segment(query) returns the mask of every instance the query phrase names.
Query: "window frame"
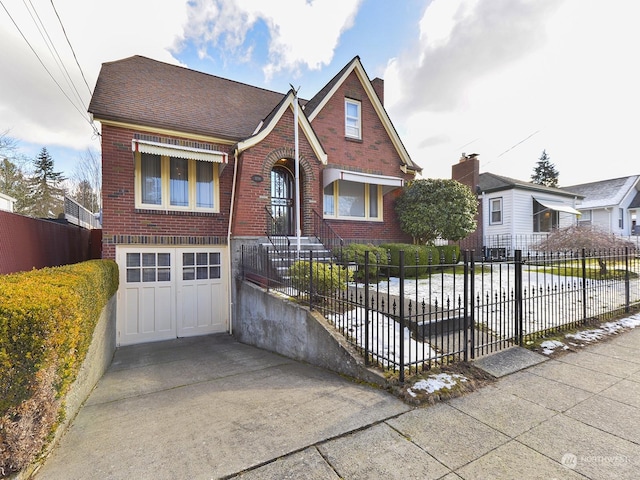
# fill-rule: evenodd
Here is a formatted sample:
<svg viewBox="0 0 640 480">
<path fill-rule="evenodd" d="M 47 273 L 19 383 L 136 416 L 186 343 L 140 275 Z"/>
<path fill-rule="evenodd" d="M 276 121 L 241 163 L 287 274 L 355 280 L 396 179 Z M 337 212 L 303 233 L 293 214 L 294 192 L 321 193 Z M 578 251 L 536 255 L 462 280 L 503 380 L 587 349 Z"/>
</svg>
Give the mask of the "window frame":
<svg viewBox="0 0 640 480">
<path fill-rule="evenodd" d="M 547 233 L 552 232 L 560 227 L 560 223 L 559 212 L 555 210 L 550 209 L 541 204 L 534 198 L 532 200 L 532 207 L 533 233 Z M 541 216 L 548 211 L 551 218 L 550 219 L 550 225 L 548 230 L 541 230 L 542 225 Z M 543 208 L 536 212 L 536 204 Z"/>
<path fill-rule="evenodd" d="M 619 208 L 618 217 L 618 228 L 621 230 L 625 229 L 624 228 L 624 216 L 625 216 L 623 208 Z"/>
<path fill-rule="evenodd" d="M 142 197 L 142 152 L 135 152 L 135 173 L 134 175 L 135 207 L 137 209 L 165 211 L 186 212 L 220 213 L 220 209 L 219 192 L 220 188 L 219 181 L 219 165 L 215 162 L 210 162 L 202 160 L 187 159 L 188 195 L 188 205 L 184 206 L 171 205 L 171 159 L 176 157 L 147 153 L 143 155 L 152 155 L 160 158 L 160 181 L 161 199 L 159 204 L 144 203 Z M 197 167 L 199 161 L 211 165 L 213 189 L 212 195 L 213 207 L 201 207 L 197 206 Z"/>
<path fill-rule="evenodd" d="M 353 182 L 346 180 L 336 180 L 324 188 L 323 193 L 323 218 L 328 219 L 359 221 L 380 222 L 384 222 L 383 213 L 383 193 L 381 185 L 371 183 Z M 364 194 L 363 198 L 364 206 L 364 216 L 352 216 L 340 214 L 340 183 L 342 182 L 361 186 Z M 372 195 L 372 187 L 377 190 L 376 194 L 377 198 L 375 202 L 377 212 L 377 216 L 371 217 Z M 327 202 L 326 200 L 328 196 L 326 192 L 327 188 L 332 188 L 331 203 L 333 214 L 326 211 Z"/>
<path fill-rule="evenodd" d="M 360 101 L 348 98 L 345 98 L 344 110 L 345 114 L 345 137 L 351 139 L 362 140 L 362 110 Z M 357 110 L 357 116 L 355 117 L 349 115 L 348 110 L 348 105 L 354 105 Z M 353 134 L 349 133 L 349 129 L 357 129 L 357 133 Z M 353 126 L 349 124 L 349 120 L 355 121 L 357 125 Z"/>
<path fill-rule="evenodd" d="M 489 225 L 499 225 L 503 224 L 503 198 L 501 197 L 489 198 Z M 498 210 L 493 210 L 494 203 L 496 203 L 500 206 Z M 499 220 L 494 220 L 494 214 L 499 212 Z"/>
</svg>

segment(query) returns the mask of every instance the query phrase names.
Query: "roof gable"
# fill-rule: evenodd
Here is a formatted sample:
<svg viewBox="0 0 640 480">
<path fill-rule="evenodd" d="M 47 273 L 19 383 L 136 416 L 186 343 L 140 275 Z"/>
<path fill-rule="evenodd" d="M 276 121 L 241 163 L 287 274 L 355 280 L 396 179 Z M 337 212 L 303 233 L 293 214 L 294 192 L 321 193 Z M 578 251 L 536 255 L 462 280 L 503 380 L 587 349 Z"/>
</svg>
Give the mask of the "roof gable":
<svg viewBox="0 0 640 480">
<path fill-rule="evenodd" d="M 551 194 L 563 197 L 573 198 L 577 197 L 582 198 L 583 196 L 575 192 L 564 189 L 549 187 L 506 177 L 497 175 L 492 173 L 487 172 L 479 174 L 479 188 L 480 192 L 488 193 L 513 189 L 529 190 L 534 192 Z"/>
<path fill-rule="evenodd" d="M 234 142 L 251 136 L 259 125 L 283 98 L 283 94 L 140 56 L 134 56 L 117 61 L 103 63 L 88 111 L 98 120 L 134 124 L 224 139 Z"/>
<path fill-rule="evenodd" d="M 338 89 L 346 80 L 352 72 L 355 72 L 367 96 L 386 131 L 403 163 L 403 169 L 416 172 L 420 172 L 423 169 L 412 161 L 385 109 L 361 63 L 360 58 L 357 56 L 337 74 L 310 100 L 304 105 L 304 111 L 311 123 L 313 120 L 335 94 Z"/>
<path fill-rule="evenodd" d="M 267 137 L 275 127 L 288 109 L 294 111 L 295 107 L 296 96 L 291 89 L 280 103 L 267 117 L 263 123 L 256 129 L 255 134 L 237 144 L 237 151 L 240 153 L 256 145 Z M 317 157 L 323 164 L 327 165 L 327 155 L 323 148 L 302 108 L 298 108 L 298 123 L 303 133 L 309 142 Z"/>
<path fill-rule="evenodd" d="M 620 205 L 630 194 L 634 196 L 633 190 L 640 190 L 640 175 L 632 175 L 634 176 L 623 177 L 588 183 L 575 185 L 566 187 L 567 190 L 571 190 L 584 196 L 584 200 L 581 205 L 582 209 L 595 208 L 600 208 L 610 206 Z"/>
</svg>

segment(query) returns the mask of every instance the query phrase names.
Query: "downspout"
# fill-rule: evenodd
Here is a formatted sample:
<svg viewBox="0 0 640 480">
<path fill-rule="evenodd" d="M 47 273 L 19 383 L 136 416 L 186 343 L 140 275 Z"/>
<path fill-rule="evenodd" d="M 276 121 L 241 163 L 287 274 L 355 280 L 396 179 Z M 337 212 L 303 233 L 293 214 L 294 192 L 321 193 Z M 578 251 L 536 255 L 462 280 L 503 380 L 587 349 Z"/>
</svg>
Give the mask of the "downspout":
<svg viewBox="0 0 640 480">
<path fill-rule="evenodd" d="M 227 240 L 228 252 L 228 265 L 227 269 L 228 275 L 228 292 L 229 314 L 229 334 L 233 335 L 233 306 L 234 308 L 232 289 L 232 255 L 231 246 L 232 224 L 234 208 L 238 163 L 238 151 L 236 147 L 234 151 L 234 169 L 232 187 L 231 201 L 229 215 Z"/>
</svg>

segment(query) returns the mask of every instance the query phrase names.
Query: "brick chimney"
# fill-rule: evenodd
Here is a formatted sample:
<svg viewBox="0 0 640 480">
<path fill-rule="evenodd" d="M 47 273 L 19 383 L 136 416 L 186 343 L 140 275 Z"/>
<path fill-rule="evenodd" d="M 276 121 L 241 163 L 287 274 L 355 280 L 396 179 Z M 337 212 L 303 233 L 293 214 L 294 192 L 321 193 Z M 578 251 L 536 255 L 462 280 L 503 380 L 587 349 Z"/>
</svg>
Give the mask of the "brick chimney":
<svg viewBox="0 0 640 480">
<path fill-rule="evenodd" d="M 452 166 L 452 179 L 457 181 L 469 187 L 475 196 L 477 192 L 479 185 L 479 163 L 478 154 L 474 153 L 468 155 L 463 152 L 458 162 Z M 478 213 L 476 217 L 477 225 L 477 229 L 466 238 L 460 241 L 460 246 L 461 250 L 469 249 L 470 250 L 475 250 L 477 255 L 482 250 L 483 244 L 482 202 L 478 200 Z"/>
<path fill-rule="evenodd" d="M 380 100 L 383 105 L 384 105 L 384 80 L 380 78 L 376 77 L 371 81 L 372 85 Z"/>
</svg>

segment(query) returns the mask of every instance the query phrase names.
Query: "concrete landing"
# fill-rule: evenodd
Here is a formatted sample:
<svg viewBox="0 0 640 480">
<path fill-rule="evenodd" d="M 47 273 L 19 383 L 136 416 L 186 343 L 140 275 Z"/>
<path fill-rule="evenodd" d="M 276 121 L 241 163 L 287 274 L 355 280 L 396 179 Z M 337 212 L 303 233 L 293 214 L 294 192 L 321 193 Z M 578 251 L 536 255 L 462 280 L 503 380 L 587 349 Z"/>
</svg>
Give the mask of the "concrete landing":
<svg viewBox="0 0 640 480">
<path fill-rule="evenodd" d="M 497 378 L 505 376 L 546 361 L 548 358 L 536 353 L 521 347 L 514 347 L 501 351 L 474 361 L 475 366 Z"/>
</svg>

